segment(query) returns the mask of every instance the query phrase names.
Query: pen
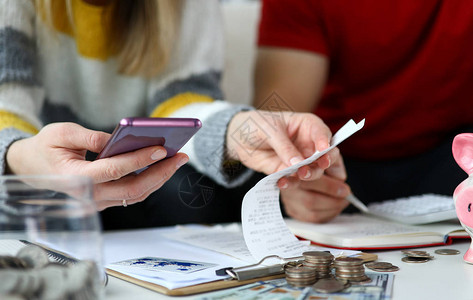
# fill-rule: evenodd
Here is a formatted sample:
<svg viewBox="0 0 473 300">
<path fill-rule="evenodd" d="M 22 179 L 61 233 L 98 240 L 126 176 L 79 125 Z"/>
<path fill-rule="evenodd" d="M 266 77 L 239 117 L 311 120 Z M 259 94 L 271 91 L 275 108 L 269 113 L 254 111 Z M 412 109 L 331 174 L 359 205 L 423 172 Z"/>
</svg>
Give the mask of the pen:
<svg viewBox="0 0 473 300">
<path fill-rule="evenodd" d="M 370 211 L 369 210 L 365 204 L 358 199 L 352 194 L 349 194 L 346 198 L 347 202 L 348 201 L 356 207 L 361 211 L 366 213 L 366 212 Z"/>
</svg>

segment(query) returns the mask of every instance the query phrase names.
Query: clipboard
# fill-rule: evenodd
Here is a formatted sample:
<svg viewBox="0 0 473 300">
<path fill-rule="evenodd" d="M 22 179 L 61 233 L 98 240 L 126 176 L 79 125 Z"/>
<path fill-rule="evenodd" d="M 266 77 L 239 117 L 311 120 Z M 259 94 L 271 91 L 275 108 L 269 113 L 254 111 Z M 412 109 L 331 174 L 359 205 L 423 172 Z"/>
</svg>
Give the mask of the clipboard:
<svg viewBox="0 0 473 300">
<path fill-rule="evenodd" d="M 242 281 L 234 280 L 221 280 L 185 287 L 173 289 L 172 290 L 157 284 L 141 280 L 121 273 L 114 270 L 106 269 L 107 274 L 114 277 L 121 279 L 140 286 L 154 291 L 165 295 L 174 296 L 183 296 L 190 295 L 207 292 L 215 291 L 228 288 L 240 286 L 264 280 L 268 280 L 284 278 L 286 274 L 282 274 L 265 277 Z"/>
<path fill-rule="evenodd" d="M 184 287 L 173 289 L 169 289 L 163 286 L 146 281 L 141 280 L 131 276 L 106 268 L 106 273 L 111 276 L 127 281 L 134 284 L 168 296 L 184 296 L 220 290 L 244 285 L 256 282 L 284 278 L 285 274 L 280 274 L 269 276 L 240 281 L 238 280 L 229 280 L 225 279 L 221 280 Z M 375 253 L 367 253 L 363 252 L 354 257 L 362 258 L 364 262 L 376 261 L 378 257 Z"/>
</svg>

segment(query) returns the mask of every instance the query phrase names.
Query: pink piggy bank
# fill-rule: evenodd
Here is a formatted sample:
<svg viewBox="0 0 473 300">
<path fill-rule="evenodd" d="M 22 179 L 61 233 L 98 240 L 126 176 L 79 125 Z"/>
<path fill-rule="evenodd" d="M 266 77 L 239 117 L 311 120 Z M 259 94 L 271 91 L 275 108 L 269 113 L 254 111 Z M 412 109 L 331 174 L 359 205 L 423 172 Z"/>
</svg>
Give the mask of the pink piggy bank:
<svg viewBox="0 0 473 300">
<path fill-rule="evenodd" d="M 470 176 L 461 183 L 455 190 L 453 195 L 455 203 L 456 213 L 462 225 L 468 234 L 473 238 L 473 209 L 472 205 L 473 201 L 473 133 L 464 133 L 456 136 L 453 142 L 452 149 L 453 155 L 457 164 Z M 464 261 L 473 265 L 473 240 L 464 256 Z"/>
</svg>

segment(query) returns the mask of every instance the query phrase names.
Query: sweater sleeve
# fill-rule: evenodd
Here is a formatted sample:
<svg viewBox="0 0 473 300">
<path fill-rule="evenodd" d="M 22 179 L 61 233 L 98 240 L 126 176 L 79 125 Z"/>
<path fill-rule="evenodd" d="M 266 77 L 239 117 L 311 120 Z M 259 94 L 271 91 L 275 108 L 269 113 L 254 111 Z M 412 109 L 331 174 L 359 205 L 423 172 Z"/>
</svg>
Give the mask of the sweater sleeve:
<svg viewBox="0 0 473 300">
<path fill-rule="evenodd" d="M 252 109 L 251 107 L 239 106 L 222 100 L 224 96 L 220 88 L 220 80 L 223 63 L 223 25 L 220 8 L 218 1 L 201 0 L 183 1 L 179 38 L 177 46 L 166 69 L 150 84 L 149 95 L 150 102 L 148 107 L 150 116 L 155 117 L 189 117 L 201 119 L 203 125 L 199 131 L 181 150 L 189 155 L 191 164 L 200 172 L 210 177 L 218 183 L 231 188 L 242 183 L 253 173 L 238 163 L 226 160 L 225 146 L 226 130 L 228 124 L 236 112 Z"/>
<path fill-rule="evenodd" d="M 5 174 L 5 154 L 12 142 L 35 134 L 41 126 L 38 116 L 41 102 L 44 97 L 44 90 L 40 87 L 36 72 L 37 58 L 34 37 L 34 28 L 35 12 L 32 0 L 0 0 L 0 173 Z"/>
</svg>

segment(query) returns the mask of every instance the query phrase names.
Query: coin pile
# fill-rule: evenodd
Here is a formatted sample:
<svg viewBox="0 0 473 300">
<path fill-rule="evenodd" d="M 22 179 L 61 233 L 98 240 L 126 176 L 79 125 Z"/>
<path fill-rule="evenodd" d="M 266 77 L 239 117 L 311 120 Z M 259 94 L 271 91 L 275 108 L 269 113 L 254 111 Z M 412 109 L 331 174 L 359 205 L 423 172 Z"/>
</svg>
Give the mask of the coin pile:
<svg viewBox="0 0 473 300">
<path fill-rule="evenodd" d="M 349 257 L 339 257 L 334 260 L 333 265 L 335 269 L 335 275 L 337 279 L 345 281 L 354 282 L 366 282 L 371 281 L 369 277 L 365 275 L 365 269 L 363 265 L 363 261 L 361 258 Z"/>
<path fill-rule="evenodd" d="M 295 267 L 289 267 L 285 269 L 286 279 L 288 283 L 294 286 L 299 287 L 304 287 L 309 286 L 315 283 L 317 279 L 316 277 L 316 273 L 314 269 L 302 266 L 297 266 Z"/>
<path fill-rule="evenodd" d="M 402 259 L 403 262 L 410 263 L 424 263 L 429 261 L 435 257 L 431 256 L 428 252 L 424 251 L 416 250 L 401 250 L 404 255 Z"/>
<path fill-rule="evenodd" d="M 47 254 L 44 250 L 37 246 L 29 245 L 21 249 L 16 256 L 0 256 L 0 298 L 34 299 L 98 299 L 103 290 L 100 281 L 100 273 L 95 263 L 90 261 L 79 261 L 75 264 L 67 265 L 57 263 L 49 261 Z"/>
<path fill-rule="evenodd" d="M 399 270 L 399 267 L 391 264 L 392 263 L 386 262 L 368 262 L 370 263 L 366 263 L 365 266 L 366 267 L 374 271 L 381 272 L 394 272 Z"/>
<path fill-rule="evenodd" d="M 330 277 L 331 271 L 331 267 L 334 257 L 331 253 L 323 251 L 308 251 L 303 253 L 304 259 L 303 266 L 316 270 L 315 271 L 317 279 Z"/>
</svg>

